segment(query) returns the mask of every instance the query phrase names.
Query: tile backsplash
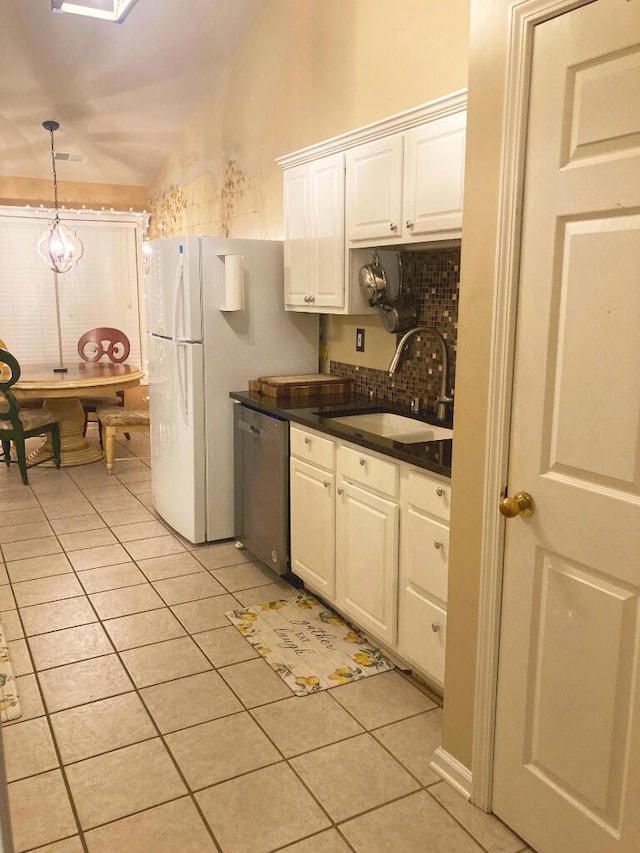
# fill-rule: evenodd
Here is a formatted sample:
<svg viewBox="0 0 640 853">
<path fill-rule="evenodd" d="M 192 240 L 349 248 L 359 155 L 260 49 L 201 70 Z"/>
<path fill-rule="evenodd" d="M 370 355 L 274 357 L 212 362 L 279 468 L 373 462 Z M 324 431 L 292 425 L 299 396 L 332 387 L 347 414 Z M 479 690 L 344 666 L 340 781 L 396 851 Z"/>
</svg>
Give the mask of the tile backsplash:
<svg viewBox="0 0 640 853">
<path fill-rule="evenodd" d="M 442 335 L 446 344 L 449 363 L 449 394 L 454 397 L 456 363 L 460 266 L 460 247 L 401 252 L 405 294 L 413 296 L 417 304 L 417 325 L 435 327 Z M 435 402 L 440 393 L 442 367 L 438 340 L 427 332 L 411 337 L 408 351 L 403 357 L 399 369 L 391 379 L 386 371 L 335 361 L 330 362 L 330 373 L 354 379 L 354 392 L 367 396 L 372 392 L 376 398 L 409 407 L 413 398 L 420 397 L 427 408 L 435 408 Z M 399 334 L 394 336 L 396 345 L 401 338 Z"/>
</svg>

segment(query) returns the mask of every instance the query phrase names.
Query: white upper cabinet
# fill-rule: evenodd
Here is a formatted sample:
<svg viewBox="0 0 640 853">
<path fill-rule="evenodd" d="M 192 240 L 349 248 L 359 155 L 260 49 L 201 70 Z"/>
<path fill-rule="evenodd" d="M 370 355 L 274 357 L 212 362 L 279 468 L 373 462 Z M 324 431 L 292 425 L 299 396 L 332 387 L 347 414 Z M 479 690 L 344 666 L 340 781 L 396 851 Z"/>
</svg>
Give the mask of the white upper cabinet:
<svg viewBox="0 0 640 853">
<path fill-rule="evenodd" d="M 344 153 L 339 153 L 285 170 L 283 178 L 285 223 L 285 305 L 290 308 L 308 311 L 322 311 L 333 308 L 342 309 L 344 305 Z"/>
<path fill-rule="evenodd" d="M 434 239 L 446 232 L 460 231 L 462 227 L 462 217 L 466 116 L 465 110 L 409 130 L 404 137 L 403 227 L 411 238 Z"/>
<path fill-rule="evenodd" d="M 375 314 L 360 292 L 357 275 L 361 264 L 371 259 L 362 249 L 461 238 L 466 112 L 466 90 L 460 91 L 375 123 L 277 159 L 284 172 L 285 306 L 288 310 L 343 314 Z"/>
<path fill-rule="evenodd" d="M 403 134 L 395 134 L 349 149 L 346 154 L 346 181 L 347 237 L 351 240 L 370 240 L 382 237 L 398 237 L 402 235 L 402 188 L 403 166 Z"/>
<path fill-rule="evenodd" d="M 407 131 L 357 146 L 346 153 L 346 236 L 351 245 L 408 243 L 459 237 L 461 233 L 466 111 L 459 111 L 450 115 L 430 120 Z"/>
<path fill-rule="evenodd" d="M 309 214 L 310 196 L 310 173 L 309 164 L 286 170 L 283 177 L 285 232 L 284 255 L 285 304 L 299 305 L 304 303 L 308 293 L 311 266 L 310 243 L 310 218 Z"/>
</svg>

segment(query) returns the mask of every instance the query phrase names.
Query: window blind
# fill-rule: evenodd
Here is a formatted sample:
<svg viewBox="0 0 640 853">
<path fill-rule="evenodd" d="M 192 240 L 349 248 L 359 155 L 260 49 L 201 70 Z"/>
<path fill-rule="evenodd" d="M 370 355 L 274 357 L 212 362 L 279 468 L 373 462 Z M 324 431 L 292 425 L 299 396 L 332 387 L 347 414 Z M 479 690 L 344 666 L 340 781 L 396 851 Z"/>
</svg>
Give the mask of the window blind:
<svg viewBox="0 0 640 853">
<path fill-rule="evenodd" d="M 58 282 L 63 358 L 66 364 L 78 362 L 77 341 L 86 330 L 103 326 L 121 329 L 131 341 L 130 363 L 142 366 L 146 361 L 146 349 L 142 335 L 138 278 L 138 246 L 141 234 L 139 225 L 135 221 L 91 220 L 71 220 L 63 215 L 62 220 L 78 234 L 84 245 L 84 253 L 78 264 L 66 273 L 58 275 Z M 58 341 L 56 320 L 54 274 L 37 253 L 37 245 L 51 217 L 0 216 L 0 337 L 21 363 L 58 363 Z"/>
</svg>

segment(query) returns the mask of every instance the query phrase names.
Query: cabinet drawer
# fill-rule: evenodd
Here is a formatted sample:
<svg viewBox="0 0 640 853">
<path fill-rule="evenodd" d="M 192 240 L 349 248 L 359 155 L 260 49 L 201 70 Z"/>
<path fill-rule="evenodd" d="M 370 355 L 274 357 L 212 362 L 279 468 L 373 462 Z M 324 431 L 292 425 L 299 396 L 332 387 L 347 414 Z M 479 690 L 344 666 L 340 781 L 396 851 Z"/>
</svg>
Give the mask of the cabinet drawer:
<svg viewBox="0 0 640 853">
<path fill-rule="evenodd" d="M 425 599 L 416 590 L 403 590 L 400 599 L 398 635 L 398 646 L 400 654 L 421 671 L 440 684 L 444 686 L 447 613 L 443 609 Z"/>
<path fill-rule="evenodd" d="M 407 476 L 405 493 L 406 503 L 444 520 L 449 520 L 451 489 L 450 482 L 425 474 L 414 469 L 410 469 Z"/>
<path fill-rule="evenodd" d="M 402 544 L 401 575 L 400 580 L 401 588 L 414 587 L 443 602 L 447 602 L 448 579 L 449 529 L 447 525 L 431 518 L 415 507 L 411 506 L 403 511 L 402 532 Z"/>
<path fill-rule="evenodd" d="M 338 470 L 340 475 L 346 478 L 393 498 L 397 498 L 399 486 L 399 466 L 395 463 L 370 454 L 357 447 L 340 445 L 338 452 Z"/>
<path fill-rule="evenodd" d="M 291 426 L 290 433 L 290 451 L 293 456 L 331 471 L 335 471 L 336 459 L 336 450 L 334 442 L 315 433 L 305 431 Z"/>
</svg>

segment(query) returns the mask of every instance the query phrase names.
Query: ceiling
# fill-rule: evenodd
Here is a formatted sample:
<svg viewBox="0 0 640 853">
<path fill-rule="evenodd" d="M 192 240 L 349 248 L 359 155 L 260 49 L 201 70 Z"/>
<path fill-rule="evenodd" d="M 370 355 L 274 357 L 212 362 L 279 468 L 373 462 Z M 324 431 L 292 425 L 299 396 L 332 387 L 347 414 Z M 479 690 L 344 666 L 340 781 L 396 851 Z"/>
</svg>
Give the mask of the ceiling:
<svg viewBox="0 0 640 853">
<path fill-rule="evenodd" d="M 86 155 L 85 163 L 56 162 L 59 180 L 147 186 L 166 156 L 263 9 L 267 0 L 139 0 L 122 24 L 51 12 L 51 0 L 0 0 L 0 53 L 3 70 L 0 80 L 0 176 L 51 178 L 50 138 L 41 123 L 49 118 L 61 123 L 55 134 L 55 151 Z"/>
</svg>

